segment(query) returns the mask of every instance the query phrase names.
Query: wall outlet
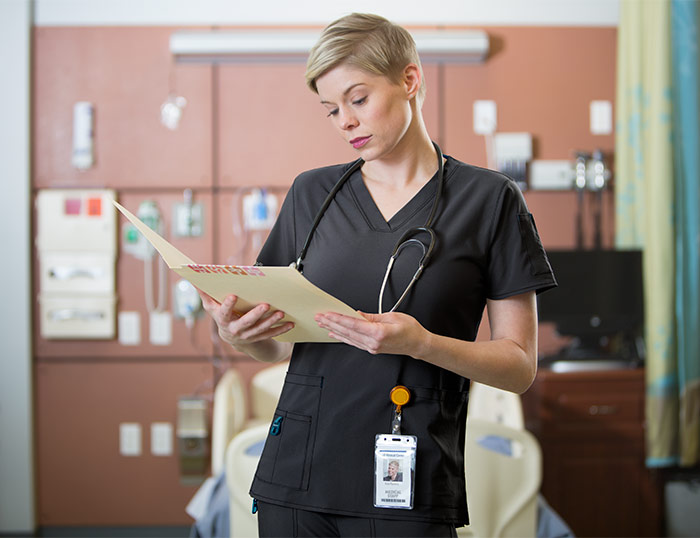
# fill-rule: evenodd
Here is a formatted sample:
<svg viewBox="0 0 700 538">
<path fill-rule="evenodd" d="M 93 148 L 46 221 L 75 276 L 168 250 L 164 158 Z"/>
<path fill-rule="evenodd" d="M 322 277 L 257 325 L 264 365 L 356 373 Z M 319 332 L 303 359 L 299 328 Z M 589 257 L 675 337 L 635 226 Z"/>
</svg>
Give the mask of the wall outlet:
<svg viewBox="0 0 700 538">
<path fill-rule="evenodd" d="M 151 453 L 156 456 L 169 456 L 173 454 L 173 424 L 166 422 L 155 422 L 151 424 Z"/>
<path fill-rule="evenodd" d="M 149 321 L 150 337 L 150 343 L 153 345 L 159 345 L 166 346 L 172 344 L 172 316 L 170 312 L 160 312 L 156 311 L 150 313 Z"/>
<path fill-rule="evenodd" d="M 476 134 L 486 135 L 495 132 L 497 125 L 497 110 L 495 101 L 489 100 L 476 100 L 473 104 L 473 127 Z"/>
<path fill-rule="evenodd" d="M 612 110 L 612 104 L 610 101 L 600 100 L 590 102 L 590 130 L 593 135 L 607 135 L 612 134 L 613 129 Z"/>
<path fill-rule="evenodd" d="M 142 437 L 142 432 L 141 425 L 137 423 L 122 423 L 119 425 L 120 453 L 123 456 L 140 456 L 142 453 L 142 445 L 141 441 Z"/>
<path fill-rule="evenodd" d="M 129 346 L 135 346 L 141 344 L 141 320 L 140 313 L 136 311 L 123 311 L 118 313 L 118 337 L 120 345 Z"/>
</svg>

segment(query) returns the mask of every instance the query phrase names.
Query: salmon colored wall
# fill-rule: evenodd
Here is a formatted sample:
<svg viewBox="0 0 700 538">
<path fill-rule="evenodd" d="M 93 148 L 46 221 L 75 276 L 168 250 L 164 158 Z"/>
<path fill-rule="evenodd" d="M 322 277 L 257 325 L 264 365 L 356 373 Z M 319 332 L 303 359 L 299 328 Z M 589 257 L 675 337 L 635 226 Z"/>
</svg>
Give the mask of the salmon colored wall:
<svg viewBox="0 0 700 538">
<path fill-rule="evenodd" d="M 281 200 L 294 177 L 305 169 L 354 159 L 353 151 L 334 133 L 316 96 L 305 88 L 302 63 L 197 65 L 173 63 L 167 46 L 172 27 L 38 27 L 34 29 L 33 99 L 33 189 L 114 187 L 122 204 L 134 211 L 142 200 L 155 199 L 165 216 L 165 237 L 198 262 L 252 264 L 265 233 L 240 237 L 240 198 L 254 186 L 266 186 Z M 180 319 L 173 322 L 173 343 L 167 347 L 148 344 L 148 325 L 143 288 L 143 263 L 122 253 L 117 260 L 118 309 L 141 312 L 142 345 L 124 347 L 116 341 L 49 341 L 39 337 L 39 319 L 35 318 L 35 351 L 39 525 L 189 524 L 183 508 L 195 489 L 178 483 L 177 458 L 149 456 L 148 425 L 159 420 L 174 423 L 177 398 L 217 379 L 219 362 L 238 368 L 247 381 L 262 366 L 214 343 L 217 331 L 207 319 L 200 320 L 191 334 Z M 498 130 L 532 132 L 536 159 L 572 159 L 574 150 L 613 152 L 613 136 L 592 136 L 588 131 L 588 103 L 594 99 L 614 100 L 616 29 L 606 28 L 489 27 L 492 52 L 484 64 L 424 65 L 428 91 L 423 113 L 430 133 L 449 155 L 477 165 L 486 166 L 485 140 L 473 133 L 472 102 L 477 99 L 494 99 L 498 105 Z M 572 192 L 527 192 L 526 196 L 546 248 L 573 247 L 576 197 Z M 72 104 L 83 99 L 95 104 L 95 166 L 82 172 L 71 167 Z M 203 203 L 205 211 L 204 235 L 199 238 L 174 238 L 170 228 L 173 205 L 181 201 L 185 187 L 193 189 L 195 202 Z M 139 421 L 145 430 L 144 455 L 136 459 L 118 456 L 118 423 Z M 172 132 L 159 123 L 159 109 L 171 88 L 188 99 L 179 128 Z M 612 246 L 614 214 L 612 196 L 604 196 L 604 245 Z M 542 351 L 560 345 L 550 326 L 542 328 L 540 340 Z M 171 309 L 174 274 L 168 273 L 168 305 Z M 591 220 L 586 209 L 587 241 L 590 245 Z M 35 279 L 35 297 L 41 292 Z"/>
<path fill-rule="evenodd" d="M 176 423 L 176 410 L 178 398 L 211 381 L 213 368 L 205 362 L 112 361 L 98 355 L 85 360 L 51 363 L 39 362 L 36 367 L 37 456 L 38 468 L 38 516 L 41 525 L 122 525 L 179 524 L 183 522 L 183 509 L 197 488 L 180 485 L 178 462 L 172 457 L 150 455 L 150 424 L 154 422 Z M 124 457 L 119 455 L 119 425 L 123 422 L 141 423 L 144 449 L 142 456 Z"/>
</svg>

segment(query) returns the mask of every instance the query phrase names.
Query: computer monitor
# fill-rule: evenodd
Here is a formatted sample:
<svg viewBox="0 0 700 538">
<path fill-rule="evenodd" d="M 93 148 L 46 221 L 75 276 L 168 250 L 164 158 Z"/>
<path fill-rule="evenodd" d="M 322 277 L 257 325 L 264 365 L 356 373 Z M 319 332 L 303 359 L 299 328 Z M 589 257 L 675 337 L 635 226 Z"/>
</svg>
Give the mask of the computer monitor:
<svg viewBox="0 0 700 538">
<path fill-rule="evenodd" d="M 599 346 L 601 341 L 608 341 L 612 337 L 633 340 L 641 335 L 644 321 L 644 310 L 642 268 L 642 253 L 638 250 L 548 250 L 547 254 L 559 286 L 538 296 L 538 320 L 554 322 L 558 334 L 575 337 L 580 346 L 589 350 Z"/>
</svg>

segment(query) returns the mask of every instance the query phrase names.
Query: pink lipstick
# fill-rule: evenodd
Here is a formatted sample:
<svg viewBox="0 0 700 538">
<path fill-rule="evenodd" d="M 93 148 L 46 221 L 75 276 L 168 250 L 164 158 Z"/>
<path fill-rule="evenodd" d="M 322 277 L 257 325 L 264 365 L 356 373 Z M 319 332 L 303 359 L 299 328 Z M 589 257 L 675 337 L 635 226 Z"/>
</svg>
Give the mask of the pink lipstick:
<svg viewBox="0 0 700 538">
<path fill-rule="evenodd" d="M 358 137 L 351 140 L 350 139 L 350 144 L 356 149 L 358 149 L 362 147 L 368 142 L 371 137 L 372 136 L 367 136 L 365 137 Z"/>
</svg>

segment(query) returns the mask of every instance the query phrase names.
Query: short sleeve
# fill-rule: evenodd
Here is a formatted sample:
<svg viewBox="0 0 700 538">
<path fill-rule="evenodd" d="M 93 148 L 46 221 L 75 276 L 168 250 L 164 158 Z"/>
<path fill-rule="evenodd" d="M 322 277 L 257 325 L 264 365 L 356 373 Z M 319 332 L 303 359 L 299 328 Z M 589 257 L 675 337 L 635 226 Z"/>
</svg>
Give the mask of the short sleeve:
<svg viewBox="0 0 700 538">
<path fill-rule="evenodd" d="M 556 281 L 538 233 L 533 215 L 529 212 L 521 191 L 513 181 L 508 180 L 502 189 L 494 216 L 492 227 L 492 237 L 488 257 L 488 298 L 499 299 L 530 291 L 541 292 L 556 286 Z"/>
<path fill-rule="evenodd" d="M 295 206 L 294 201 L 294 184 L 290 189 L 286 196 L 274 225 L 257 258 L 256 265 L 279 266 L 287 266 L 294 261 L 297 255 L 296 250 Z"/>
</svg>

